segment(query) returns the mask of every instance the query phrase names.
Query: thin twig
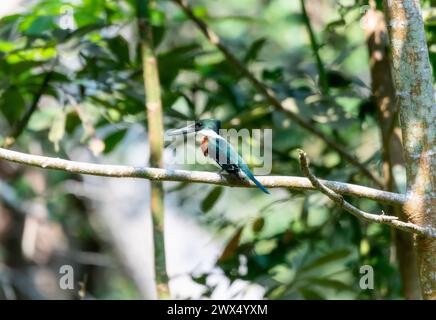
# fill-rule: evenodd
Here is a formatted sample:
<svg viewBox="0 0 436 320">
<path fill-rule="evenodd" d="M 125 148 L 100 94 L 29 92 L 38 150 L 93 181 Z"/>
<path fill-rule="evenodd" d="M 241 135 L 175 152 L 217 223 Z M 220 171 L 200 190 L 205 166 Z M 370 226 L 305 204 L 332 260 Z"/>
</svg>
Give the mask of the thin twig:
<svg viewBox="0 0 436 320">
<path fill-rule="evenodd" d="M 65 171 L 70 173 L 122 178 L 138 178 L 161 181 L 173 181 L 195 183 L 202 183 L 235 187 L 257 187 L 252 183 L 246 183 L 242 181 L 231 179 L 219 174 L 210 172 L 177 170 L 116 165 L 104 165 L 73 161 L 49 157 L 28 154 L 0 148 L 0 159 L 5 160 L 24 165 L 28 165 L 45 169 L 52 169 Z M 320 180 L 324 185 L 338 193 L 348 195 L 370 199 L 375 201 L 392 205 L 398 205 L 402 206 L 407 200 L 406 196 L 402 194 L 384 191 L 357 185 L 333 181 Z M 315 189 L 309 180 L 303 177 L 283 176 L 261 176 L 256 177 L 265 187 L 272 188 L 288 188 L 294 190 L 313 190 Z"/>
<path fill-rule="evenodd" d="M 319 49 L 320 47 L 316 39 L 315 34 L 313 30 L 309 15 L 308 15 L 305 4 L 305 0 L 300 0 L 301 4 L 301 8 L 304 22 L 309 35 L 311 47 L 315 58 L 319 75 L 319 80 L 321 91 L 323 95 L 329 95 L 329 86 L 327 80 L 326 72 L 324 66 L 324 64 L 319 53 Z"/>
<path fill-rule="evenodd" d="M 172 0 L 179 5 L 186 15 L 199 29 L 208 40 L 226 57 L 227 61 L 233 65 L 239 72 L 249 80 L 252 84 L 267 100 L 275 108 L 285 113 L 295 122 L 300 126 L 323 140 L 329 147 L 339 153 L 344 159 L 358 168 L 363 174 L 369 178 L 379 187 L 383 187 L 383 182 L 370 171 L 355 157 L 347 152 L 346 149 L 327 136 L 320 130 L 312 124 L 282 104 L 275 95 L 272 89 L 260 81 L 245 67 L 243 63 L 239 61 L 227 47 L 222 44 L 221 40 L 216 33 L 209 28 L 206 23 L 195 15 L 189 6 L 186 0 Z"/>
<path fill-rule="evenodd" d="M 397 229 L 416 234 L 429 238 L 436 238 L 436 230 L 431 227 L 423 227 L 410 223 L 398 220 L 398 217 L 385 215 L 383 212 L 379 215 L 365 212 L 352 205 L 343 198 L 344 197 L 326 186 L 311 173 L 309 169 L 307 156 L 304 151 L 300 150 L 299 154 L 301 169 L 303 173 L 310 181 L 314 187 L 326 195 L 340 207 L 357 217 L 368 222 L 372 222 L 385 224 Z"/>
</svg>

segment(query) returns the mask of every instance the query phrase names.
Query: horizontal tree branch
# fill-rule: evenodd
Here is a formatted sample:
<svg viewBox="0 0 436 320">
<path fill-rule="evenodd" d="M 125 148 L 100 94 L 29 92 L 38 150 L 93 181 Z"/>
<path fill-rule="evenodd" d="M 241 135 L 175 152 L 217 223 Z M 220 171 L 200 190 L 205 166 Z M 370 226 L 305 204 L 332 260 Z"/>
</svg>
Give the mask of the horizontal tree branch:
<svg viewBox="0 0 436 320">
<path fill-rule="evenodd" d="M 299 115 L 282 104 L 276 96 L 273 90 L 265 84 L 259 80 L 255 76 L 222 42 L 218 35 L 202 20 L 196 16 L 190 7 L 187 0 L 173 0 L 183 11 L 186 15 L 212 44 L 225 56 L 226 60 L 236 68 L 243 76 L 249 80 L 252 84 L 266 99 L 274 108 L 286 114 L 296 123 L 322 140 L 332 149 L 341 155 L 343 159 L 358 168 L 361 173 L 370 179 L 379 187 L 383 187 L 383 182 L 375 175 L 362 163 L 354 156 L 348 152 L 345 148 L 326 135 L 312 123 Z"/>
<path fill-rule="evenodd" d="M 436 230 L 430 226 L 426 227 L 416 225 L 412 223 L 400 221 L 397 216 L 388 216 L 383 213 L 379 215 L 365 212 L 354 206 L 348 202 L 339 194 L 326 186 L 311 173 L 308 164 L 308 160 L 305 152 L 301 150 L 299 154 L 301 169 L 303 173 L 310 181 L 314 187 L 326 195 L 339 206 L 350 213 L 359 218 L 366 221 L 384 224 L 388 225 L 394 228 L 402 230 L 410 233 L 414 233 L 429 238 L 436 238 Z"/>
<path fill-rule="evenodd" d="M 115 165 L 107 165 L 79 162 L 42 156 L 32 155 L 0 148 L 0 159 L 31 166 L 47 169 L 53 169 L 60 170 L 72 173 L 123 178 L 138 178 L 161 181 L 174 181 L 196 183 L 202 183 L 226 186 L 239 187 L 257 187 L 252 183 L 249 184 L 244 182 L 226 177 L 217 173 L 196 171 L 177 170 Z M 402 206 L 406 201 L 406 196 L 402 194 L 388 192 L 357 185 L 333 181 L 320 180 L 329 188 L 341 194 L 365 198 L 391 205 L 398 205 Z M 314 190 L 315 188 L 308 179 L 302 177 L 284 176 L 261 176 L 256 178 L 266 187 L 271 188 L 286 188 L 294 190 Z"/>
</svg>

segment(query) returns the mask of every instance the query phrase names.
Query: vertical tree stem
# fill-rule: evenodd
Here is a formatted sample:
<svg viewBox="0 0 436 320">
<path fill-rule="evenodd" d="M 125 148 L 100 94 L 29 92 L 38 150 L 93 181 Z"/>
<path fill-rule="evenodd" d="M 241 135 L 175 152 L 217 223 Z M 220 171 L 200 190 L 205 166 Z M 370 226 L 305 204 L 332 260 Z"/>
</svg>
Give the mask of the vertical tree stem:
<svg viewBox="0 0 436 320">
<path fill-rule="evenodd" d="M 142 59 L 144 84 L 146 101 L 148 132 L 150 151 L 150 166 L 155 167 L 162 168 L 163 138 L 163 119 L 159 75 L 157 61 L 153 46 L 153 37 L 152 28 L 148 20 L 148 13 L 150 2 L 146 0 L 137 0 L 138 6 L 138 21 L 140 36 L 140 40 Z M 162 182 L 151 182 L 151 211 L 153 223 L 154 257 L 154 265 L 158 299 L 170 298 L 170 294 L 168 282 L 169 280 L 166 269 L 166 264 L 164 238 L 164 195 Z"/>
<path fill-rule="evenodd" d="M 317 67 L 319 75 L 319 79 L 322 95 L 329 95 L 329 88 L 327 80 L 326 72 L 325 71 L 324 64 L 319 53 L 319 46 L 314 32 L 312 26 L 309 16 L 306 9 L 305 0 L 300 0 L 301 4 L 301 7 L 303 18 L 310 40 L 311 47 L 316 60 Z"/>
<path fill-rule="evenodd" d="M 401 135 L 397 123 L 397 108 L 394 85 L 390 68 L 390 59 L 388 53 L 388 47 L 387 30 L 383 12 L 376 9 L 375 1 L 370 1 L 372 9 L 367 12 L 365 17 L 366 21 L 364 28 L 369 54 L 369 62 L 371 75 L 372 89 L 372 96 L 377 108 L 378 121 L 381 133 L 382 147 L 383 174 L 385 182 L 385 190 L 393 192 L 396 191 L 396 185 L 393 173 L 394 164 L 403 165 Z M 398 261 L 400 273 L 402 281 L 404 296 L 408 299 L 416 300 L 421 298 L 418 273 L 416 251 L 414 247 L 412 235 L 401 231 L 392 229 L 395 256 Z M 400 206 L 393 206 L 394 215 L 406 220 Z"/>
<path fill-rule="evenodd" d="M 436 226 L 436 176 L 434 172 L 436 165 L 436 104 L 434 95 L 433 80 L 420 5 L 418 0 L 385 0 L 384 4 L 387 12 L 391 47 L 393 77 L 400 109 L 400 116 L 407 175 L 407 189 L 408 200 L 405 206 L 405 212 L 408 216 L 408 220 L 419 225 Z M 425 299 L 436 299 L 436 240 L 422 237 L 417 237 L 417 246 L 421 291 Z"/>
</svg>

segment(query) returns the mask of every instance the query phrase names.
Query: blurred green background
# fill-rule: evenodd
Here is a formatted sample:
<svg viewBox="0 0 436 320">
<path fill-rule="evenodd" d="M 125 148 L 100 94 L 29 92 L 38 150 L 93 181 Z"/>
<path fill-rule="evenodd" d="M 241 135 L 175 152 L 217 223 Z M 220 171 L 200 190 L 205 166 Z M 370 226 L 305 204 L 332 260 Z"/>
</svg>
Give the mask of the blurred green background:
<svg viewBox="0 0 436 320">
<path fill-rule="evenodd" d="M 323 194 L 274 189 L 269 197 L 256 190 L 181 183 L 165 183 L 167 224 L 166 233 L 166 251 L 171 290 L 175 298 L 360 299 L 404 299 L 390 228 L 361 222 L 334 205 Z M 143 79 L 136 24 L 135 1 L 71 0 L 67 1 L 5 1 L 0 24 L 0 143 L 18 129 L 30 110 L 36 108 L 13 147 L 23 152 L 100 163 L 147 165 L 148 159 Z M 150 263 L 152 255 L 149 214 L 148 182 L 80 176 L 59 172 L 32 169 L 0 161 L 0 299 L 84 298 L 109 299 L 152 298 L 154 291 Z M 307 12 L 318 43 L 328 87 L 328 95 L 321 95 L 317 66 L 299 1 L 279 0 L 189 1 L 196 15 L 208 23 L 220 36 L 225 44 L 262 81 L 273 88 L 280 101 L 286 101 L 303 117 L 314 124 L 353 154 L 374 173 L 381 175 L 381 138 L 371 91 L 368 52 L 361 21 L 367 9 L 367 1 L 306 0 Z M 311 159 L 311 168 L 320 178 L 373 186 L 372 182 L 318 139 L 272 108 L 247 80 L 199 32 L 172 1 L 158 1 L 150 14 L 161 82 L 165 129 L 180 127 L 188 120 L 203 118 L 221 118 L 225 128 L 273 129 L 273 174 L 300 176 L 297 148 L 305 149 Z M 431 1 L 421 1 L 424 8 L 432 63 L 436 64 L 434 23 Z M 75 290 L 59 290 L 59 266 L 74 265 Z M 359 267 L 369 264 L 374 268 L 375 286 L 373 290 L 361 290 Z M 370 213 L 386 209 L 372 201 L 353 198 L 346 199 Z M 399 192 L 405 189 L 405 170 L 398 164 L 394 172 Z M 191 165 L 184 169 L 217 171 L 213 165 Z"/>
</svg>

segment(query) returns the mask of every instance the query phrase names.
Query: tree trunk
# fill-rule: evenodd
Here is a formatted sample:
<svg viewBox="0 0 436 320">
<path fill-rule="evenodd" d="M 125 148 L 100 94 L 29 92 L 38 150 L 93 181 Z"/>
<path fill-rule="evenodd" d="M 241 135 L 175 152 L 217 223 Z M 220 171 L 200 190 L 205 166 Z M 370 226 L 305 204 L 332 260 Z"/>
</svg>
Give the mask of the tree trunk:
<svg viewBox="0 0 436 320">
<path fill-rule="evenodd" d="M 150 2 L 145 0 L 138 0 L 138 20 L 143 70 L 144 85 L 146 100 L 147 119 L 150 150 L 150 166 L 156 168 L 163 168 L 162 158 L 164 142 L 163 141 L 163 122 L 162 107 L 159 75 L 157 61 L 153 46 L 153 34 L 148 15 Z M 153 223 L 154 257 L 155 273 L 158 298 L 169 298 L 170 294 L 168 282 L 169 280 L 166 269 L 166 263 L 164 239 L 164 194 L 162 181 L 151 182 L 151 201 L 150 205 Z"/>
<path fill-rule="evenodd" d="M 419 1 L 415 0 L 385 0 L 384 2 L 387 13 L 391 46 L 393 76 L 400 110 L 400 118 L 403 140 L 403 150 L 407 173 L 407 192 L 408 200 L 405 206 L 405 213 L 409 221 L 422 226 L 431 226 L 436 227 L 436 177 L 432 170 L 436 166 L 436 107 L 431 69 L 422 16 Z M 418 267 L 422 294 L 425 299 L 436 299 L 436 241 L 422 237 L 417 237 Z"/>
<path fill-rule="evenodd" d="M 383 169 L 383 173 L 385 190 L 393 192 L 397 192 L 396 183 L 393 173 L 393 169 L 395 165 L 404 166 L 404 161 L 402 155 L 402 151 L 401 132 L 397 121 L 398 110 L 395 95 L 394 85 L 391 73 L 391 64 L 388 53 L 388 39 L 386 25 L 384 15 L 381 11 L 377 10 L 374 1 L 371 2 L 372 8 L 366 14 L 365 33 L 369 54 L 369 62 L 371 75 L 372 89 L 372 97 L 377 109 L 378 122 L 381 130 Z M 394 261 L 398 261 L 404 296 L 408 299 L 421 299 L 417 263 L 417 258 L 412 235 L 402 231 L 391 229 L 394 246 Z M 405 221 L 406 219 L 399 205 L 392 207 L 394 215 Z"/>
</svg>

